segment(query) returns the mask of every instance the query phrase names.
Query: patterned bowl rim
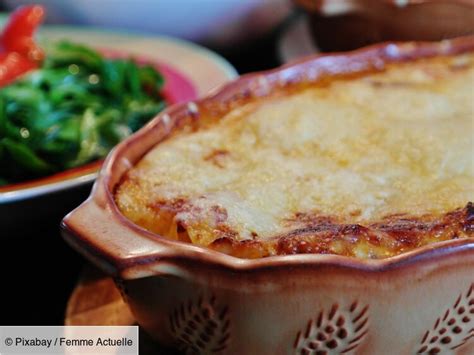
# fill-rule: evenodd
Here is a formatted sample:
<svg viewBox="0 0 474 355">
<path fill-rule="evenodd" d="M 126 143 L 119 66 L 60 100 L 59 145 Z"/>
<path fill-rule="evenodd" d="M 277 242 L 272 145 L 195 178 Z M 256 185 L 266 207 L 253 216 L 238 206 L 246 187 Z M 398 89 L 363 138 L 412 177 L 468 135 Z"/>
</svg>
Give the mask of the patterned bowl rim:
<svg viewBox="0 0 474 355">
<path fill-rule="evenodd" d="M 306 254 L 274 256 L 258 259 L 242 259 L 188 243 L 171 240 L 148 231 L 136 225 L 123 216 L 114 202 L 113 194 L 114 188 L 126 171 L 164 137 L 156 138 L 160 132 L 170 133 L 182 121 L 198 120 L 201 112 L 211 112 L 220 116 L 239 104 L 258 99 L 297 83 L 306 83 L 329 78 L 346 76 L 382 70 L 386 64 L 430 57 L 474 52 L 474 35 L 438 42 L 391 42 L 374 45 L 346 53 L 332 53 L 307 57 L 272 70 L 248 74 L 213 91 L 207 97 L 188 103 L 173 105 L 159 114 L 147 125 L 114 148 L 105 161 L 88 199 L 64 218 L 61 224 L 64 239 L 73 247 L 107 272 L 129 279 L 143 277 L 160 273 L 158 265 L 171 265 L 190 262 L 217 266 L 233 271 L 275 268 L 293 266 L 325 266 L 330 265 L 377 272 L 388 270 L 417 261 L 466 252 L 474 254 L 474 239 L 469 237 L 430 244 L 393 257 L 375 260 L 359 259 L 335 255 Z"/>
</svg>

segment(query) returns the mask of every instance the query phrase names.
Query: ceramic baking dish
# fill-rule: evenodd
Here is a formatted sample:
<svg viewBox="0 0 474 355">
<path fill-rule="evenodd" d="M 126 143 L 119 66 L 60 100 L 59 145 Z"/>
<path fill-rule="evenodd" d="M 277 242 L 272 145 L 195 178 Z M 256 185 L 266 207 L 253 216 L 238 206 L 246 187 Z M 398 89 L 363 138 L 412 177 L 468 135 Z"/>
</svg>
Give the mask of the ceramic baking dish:
<svg viewBox="0 0 474 355">
<path fill-rule="evenodd" d="M 379 45 L 349 53 L 312 57 L 268 72 L 246 75 L 201 100 L 171 107 L 132 137 L 115 148 L 103 166 L 90 198 L 62 220 L 63 234 L 67 242 L 95 264 L 113 276 L 139 324 L 161 343 L 192 353 L 261 354 L 340 354 L 345 353 L 368 354 L 474 354 L 474 239 L 466 238 L 431 244 L 391 258 L 376 260 L 362 260 L 333 255 L 307 254 L 271 257 L 251 260 L 237 258 L 187 243 L 169 240 L 149 232 L 135 225 L 122 216 L 114 202 L 113 193 L 122 176 L 148 151 L 172 132 L 206 116 L 219 117 L 237 105 L 267 96 L 277 90 L 285 90 L 295 84 L 318 81 L 324 78 L 381 70 L 386 63 L 408 61 L 413 59 L 474 51 L 474 38 L 467 37 L 436 43 L 392 43 Z M 474 222 L 474 209 L 468 204 L 468 221 Z"/>
<path fill-rule="evenodd" d="M 429 41 L 440 40 L 460 36 L 474 34 L 474 0 L 319 0 L 295 0 L 296 3 L 306 10 L 309 15 L 310 30 L 317 45 L 323 50 L 327 51 L 355 49 L 365 45 L 385 41 Z"/>
</svg>

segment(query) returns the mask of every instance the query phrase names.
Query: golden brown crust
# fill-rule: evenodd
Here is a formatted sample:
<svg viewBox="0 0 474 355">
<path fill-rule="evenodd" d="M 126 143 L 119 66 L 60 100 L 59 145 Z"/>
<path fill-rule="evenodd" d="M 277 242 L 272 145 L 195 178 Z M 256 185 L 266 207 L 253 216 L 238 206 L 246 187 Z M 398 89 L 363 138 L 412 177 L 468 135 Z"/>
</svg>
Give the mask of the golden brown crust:
<svg viewBox="0 0 474 355">
<path fill-rule="evenodd" d="M 400 214 L 400 210 L 395 209 L 393 214 L 383 214 L 368 220 L 360 221 L 362 212 L 356 208 L 348 208 L 344 215 L 339 208 L 333 217 L 325 211 L 319 211 L 303 209 L 289 217 L 284 215 L 283 231 L 270 235 L 261 236 L 258 230 L 248 229 L 248 236 L 243 239 L 240 231 L 233 226 L 230 220 L 233 214 L 221 200 L 206 202 L 204 197 L 197 194 L 193 196 L 184 194 L 165 198 L 151 199 L 151 204 L 145 195 L 137 200 L 146 207 L 148 215 L 142 220 L 135 218 L 126 212 L 127 206 L 117 200 L 122 212 L 136 223 L 158 234 L 177 240 L 191 242 L 239 257 L 256 258 L 274 255 L 309 253 L 334 254 L 364 258 L 378 258 L 389 257 L 434 242 L 459 238 L 473 237 L 472 226 L 473 222 L 472 203 L 465 204 L 471 199 L 470 191 L 462 200 L 458 199 L 447 208 L 436 209 L 436 201 L 434 211 L 424 206 L 413 213 L 413 209 L 404 214 Z M 235 152 L 218 146 L 203 152 L 197 160 L 191 160 L 192 164 L 213 166 L 217 171 L 225 171 L 238 157 Z M 366 80 L 367 84 L 383 94 L 383 90 L 402 90 L 407 88 L 416 90 L 426 84 L 416 82 L 417 76 L 413 82 L 397 81 L 392 79 L 388 81 Z M 213 119 L 211 115 L 189 122 L 187 134 L 204 130 L 213 125 Z M 133 169 L 126 176 L 119 188 L 140 189 L 139 175 Z M 461 72 L 469 68 L 465 61 L 450 61 L 447 71 Z M 432 72 L 421 64 L 422 72 L 430 80 L 437 80 L 436 75 L 451 75 L 446 72 Z M 285 95 L 302 90 L 301 86 L 281 90 Z M 322 80 L 317 83 L 318 88 L 329 85 L 329 81 Z M 212 234 L 214 239 L 209 243 L 205 234 Z M 347 164 L 347 160 L 341 159 L 336 162 L 341 165 Z M 361 75 L 352 75 L 350 79 L 365 78 Z M 242 93 L 242 101 L 249 99 Z M 128 188 L 126 182 L 133 182 Z M 145 194 L 154 190 L 145 190 Z M 278 93 L 271 97 L 278 98 Z M 147 165 L 142 161 L 142 167 Z"/>
<path fill-rule="evenodd" d="M 398 215 L 388 216 L 380 222 L 365 226 L 358 224 L 349 224 L 337 223 L 334 218 L 323 216 L 304 216 L 303 221 L 304 226 L 267 241 L 237 241 L 224 237 L 216 240 L 209 247 L 215 250 L 240 257 L 249 258 L 255 258 L 276 255 L 306 254 L 310 253 L 327 254 L 335 254 L 354 257 L 359 257 L 356 253 L 358 246 L 364 246 L 368 250 L 382 249 L 385 257 L 389 257 L 430 243 L 466 237 L 474 237 L 474 204 L 470 201 L 465 207 L 439 216 L 426 215 L 418 217 Z M 375 254 L 368 257 L 381 257 Z"/>
</svg>

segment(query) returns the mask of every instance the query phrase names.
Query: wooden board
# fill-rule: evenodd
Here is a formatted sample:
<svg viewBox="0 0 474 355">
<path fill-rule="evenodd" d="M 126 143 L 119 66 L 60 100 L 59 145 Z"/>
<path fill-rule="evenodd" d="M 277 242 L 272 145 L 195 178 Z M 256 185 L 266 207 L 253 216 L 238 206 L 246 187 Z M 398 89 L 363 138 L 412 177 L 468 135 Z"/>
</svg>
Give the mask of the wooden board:
<svg viewBox="0 0 474 355">
<path fill-rule="evenodd" d="M 122 299 L 119 292 L 111 278 L 107 277 L 99 271 L 91 266 L 87 266 L 84 270 L 82 275 L 69 300 L 67 306 L 65 320 L 65 325 L 134 325 L 135 321 L 128 307 Z"/>
<path fill-rule="evenodd" d="M 126 303 L 122 300 L 121 296 L 112 279 L 88 264 L 84 270 L 68 301 L 65 318 L 65 325 L 135 325 L 136 323 Z M 176 352 L 161 346 L 155 342 L 139 327 L 139 344 L 140 354 L 177 354 Z"/>
</svg>

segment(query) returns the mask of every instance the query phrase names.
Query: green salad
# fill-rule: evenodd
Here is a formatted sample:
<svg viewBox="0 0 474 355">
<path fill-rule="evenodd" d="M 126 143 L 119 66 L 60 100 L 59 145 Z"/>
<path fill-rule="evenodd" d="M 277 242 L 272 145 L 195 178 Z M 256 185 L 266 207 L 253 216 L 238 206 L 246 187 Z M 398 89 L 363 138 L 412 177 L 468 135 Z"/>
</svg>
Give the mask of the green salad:
<svg viewBox="0 0 474 355">
<path fill-rule="evenodd" d="M 12 84 L 0 89 L 0 185 L 23 181 L 51 174 L 81 165 L 104 157 L 112 147 L 138 129 L 165 107 L 165 101 L 160 94 L 164 81 L 162 76 L 154 67 L 138 65 L 133 59 L 108 59 L 97 52 L 84 46 L 63 41 L 46 48 L 46 58 L 40 69 L 33 71 Z"/>
</svg>

